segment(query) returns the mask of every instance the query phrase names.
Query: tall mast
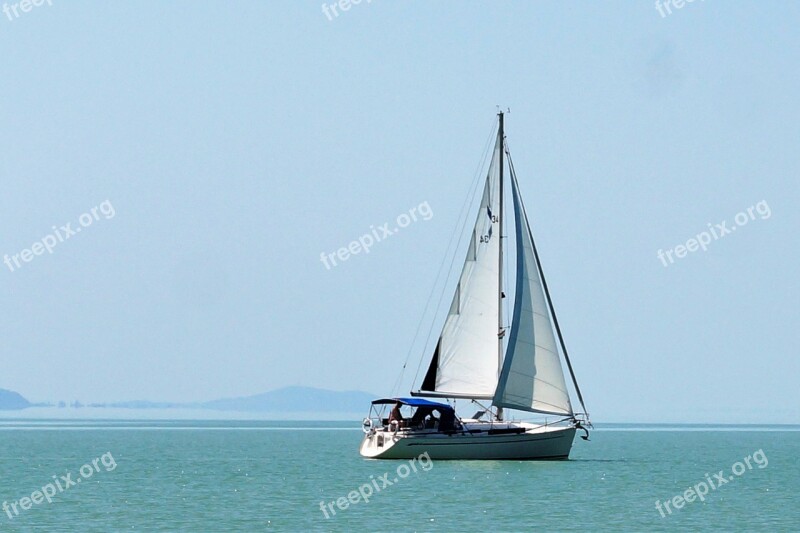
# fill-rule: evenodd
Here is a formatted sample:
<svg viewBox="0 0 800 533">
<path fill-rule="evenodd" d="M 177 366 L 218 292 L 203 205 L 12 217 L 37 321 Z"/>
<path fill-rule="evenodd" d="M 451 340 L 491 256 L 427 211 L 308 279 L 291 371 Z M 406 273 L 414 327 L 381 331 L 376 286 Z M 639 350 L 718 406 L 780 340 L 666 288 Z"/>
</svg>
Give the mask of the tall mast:
<svg viewBox="0 0 800 533">
<path fill-rule="evenodd" d="M 499 232 L 498 236 L 499 240 L 499 266 L 498 271 L 499 275 L 498 296 L 498 369 L 497 374 L 499 380 L 502 369 L 503 361 L 503 348 L 504 344 L 503 339 L 503 315 L 502 311 L 503 301 L 503 239 L 504 199 L 503 177 L 504 157 L 504 113 L 499 110 L 499 143 L 500 147 L 499 160 Z M 497 407 L 496 417 L 498 421 L 502 421 L 503 417 L 503 408 Z"/>
</svg>

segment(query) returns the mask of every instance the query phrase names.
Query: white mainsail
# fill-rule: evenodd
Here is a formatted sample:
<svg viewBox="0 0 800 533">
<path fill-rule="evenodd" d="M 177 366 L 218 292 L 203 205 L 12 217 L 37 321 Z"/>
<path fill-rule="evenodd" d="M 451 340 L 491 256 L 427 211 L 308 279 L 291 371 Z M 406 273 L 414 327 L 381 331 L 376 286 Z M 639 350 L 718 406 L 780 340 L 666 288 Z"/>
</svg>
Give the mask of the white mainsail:
<svg viewBox="0 0 800 533">
<path fill-rule="evenodd" d="M 441 396 L 491 399 L 496 389 L 498 371 L 497 358 L 490 355 L 498 351 L 499 277 L 500 234 L 498 227 L 500 212 L 500 199 L 499 158 L 502 142 L 498 137 L 485 184 L 476 223 L 473 230 L 467 254 L 451 306 L 428 371 L 421 388 Z"/>
<path fill-rule="evenodd" d="M 493 404 L 502 407 L 542 413 L 571 416 L 573 412 L 566 385 L 553 329 L 535 255 L 532 237 L 516 181 L 513 172 L 511 178 L 516 232 L 516 292 L 513 317 L 507 349 Z"/>
</svg>

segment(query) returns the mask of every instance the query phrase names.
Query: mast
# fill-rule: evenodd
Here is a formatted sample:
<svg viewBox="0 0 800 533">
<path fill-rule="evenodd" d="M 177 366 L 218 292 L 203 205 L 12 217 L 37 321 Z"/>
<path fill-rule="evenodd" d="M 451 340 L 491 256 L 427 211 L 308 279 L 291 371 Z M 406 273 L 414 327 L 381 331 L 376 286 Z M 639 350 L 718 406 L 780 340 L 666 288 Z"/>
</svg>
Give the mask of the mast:
<svg viewBox="0 0 800 533">
<path fill-rule="evenodd" d="M 499 215 L 499 265 L 498 272 L 499 276 L 498 291 L 498 366 L 497 375 L 499 381 L 502 370 L 503 364 L 503 331 L 503 315 L 502 311 L 503 299 L 503 240 L 504 198 L 503 178 L 504 156 L 504 113 L 499 110 L 499 142 L 500 146 L 499 161 Z M 498 406 L 496 414 L 496 419 L 501 422 L 503 418 L 503 408 Z"/>
</svg>

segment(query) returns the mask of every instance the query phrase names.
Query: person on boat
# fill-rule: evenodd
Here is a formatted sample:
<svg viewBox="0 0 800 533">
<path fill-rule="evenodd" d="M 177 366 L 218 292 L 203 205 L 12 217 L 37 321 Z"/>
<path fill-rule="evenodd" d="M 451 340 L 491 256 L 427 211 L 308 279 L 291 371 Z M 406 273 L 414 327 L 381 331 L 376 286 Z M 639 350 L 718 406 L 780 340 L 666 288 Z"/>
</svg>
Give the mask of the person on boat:
<svg viewBox="0 0 800 533">
<path fill-rule="evenodd" d="M 439 426 L 439 431 L 452 431 L 457 429 L 457 425 L 454 412 L 449 410 L 446 410 L 441 413 L 441 416 Z"/>
<path fill-rule="evenodd" d="M 400 410 L 402 404 L 399 402 L 397 402 L 390 413 L 388 420 L 389 425 L 394 421 L 398 422 L 398 427 L 403 426 L 403 417 Z"/>
<path fill-rule="evenodd" d="M 416 411 L 412 417 L 409 425 L 413 428 L 420 427 L 420 428 L 425 427 L 426 421 L 428 417 L 433 415 L 433 408 L 426 406 L 420 406 Z"/>
<path fill-rule="evenodd" d="M 436 425 L 439 420 L 435 414 L 439 412 L 433 409 L 425 419 L 424 424 L 425 429 L 435 429 Z"/>
</svg>

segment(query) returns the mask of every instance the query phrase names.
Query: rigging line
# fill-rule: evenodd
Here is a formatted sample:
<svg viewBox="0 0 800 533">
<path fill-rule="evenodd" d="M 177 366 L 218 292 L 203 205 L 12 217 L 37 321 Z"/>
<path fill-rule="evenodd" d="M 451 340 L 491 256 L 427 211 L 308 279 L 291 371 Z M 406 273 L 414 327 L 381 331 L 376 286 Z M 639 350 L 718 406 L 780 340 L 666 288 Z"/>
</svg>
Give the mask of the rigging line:
<svg viewBox="0 0 800 533">
<path fill-rule="evenodd" d="M 531 243 L 535 259 L 548 305 L 564 356 L 579 400 L 584 411 L 587 411 L 584 402 L 566 347 L 551 298 L 538 253 L 532 231 L 531 231 L 526 211 L 524 205 L 521 205 L 526 223 L 528 231 L 531 237 Z M 507 149 L 508 160 L 512 178 L 517 189 L 517 193 L 521 196 L 519 187 L 512 159 L 509 151 Z"/>
<path fill-rule="evenodd" d="M 453 273 L 453 266 L 455 262 L 458 243 L 458 239 L 454 240 L 457 235 L 464 235 L 465 229 L 469 223 L 470 206 L 474 203 L 477 192 L 480 188 L 482 171 L 489 153 L 492 152 L 492 161 L 494 158 L 494 150 L 492 147 L 492 139 L 496 136 L 494 124 L 486 143 L 483 155 L 477 168 L 473 180 L 471 196 L 468 190 L 468 192 L 453 233 L 442 263 L 443 266 L 449 253 L 450 247 L 454 242 L 453 251 L 447 275 L 441 290 L 434 315 L 429 328 L 421 357 L 417 367 L 412 385 L 412 389 L 416 382 L 426 354 L 435 323 L 435 320 L 439 313 L 443 299 Z M 462 214 L 463 211 L 463 222 L 460 222 Z M 462 227 L 458 229 L 459 224 Z"/>
<path fill-rule="evenodd" d="M 403 376 L 417 340 L 429 308 L 432 301 L 450 249 L 459 226 L 459 222 L 465 209 L 469 206 L 470 195 L 468 190 L 464 203 L 461 208 L 448 244 L 441 262 L 434 282 L 420 319 L 400 373 L 392 389 L 391 395 L 394 396 L 401 384 Z M 484 154 L 472 180 L 474 181 L 479 180 L 481 170 L 486 158 L 494 132 L 494 125 L 491 130 L 484 149 Z M 417 374 L 414 379 L 416 383 Z M 419 371 L 419 366 L 417 372 Z"/>
</svg>

